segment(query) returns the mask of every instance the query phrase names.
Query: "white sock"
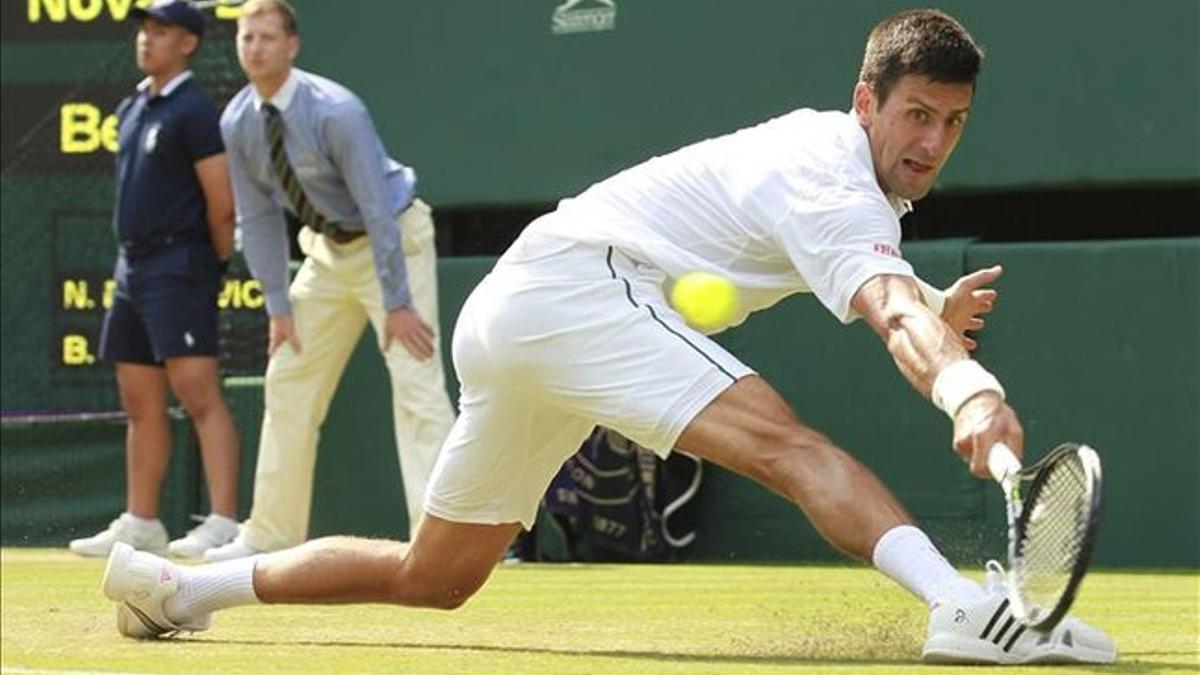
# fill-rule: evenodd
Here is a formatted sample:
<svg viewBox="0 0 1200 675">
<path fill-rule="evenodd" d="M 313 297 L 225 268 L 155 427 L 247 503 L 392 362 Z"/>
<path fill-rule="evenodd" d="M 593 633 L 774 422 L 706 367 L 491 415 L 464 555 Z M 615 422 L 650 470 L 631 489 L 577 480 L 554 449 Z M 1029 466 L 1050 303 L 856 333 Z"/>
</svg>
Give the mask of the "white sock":
<svg viewBox="0 0 1200 675">
<path fill-rule="evenodd" d="M 168 618 L 178 624 L 188 623 L 214 611 L 244 605 L 260 603 L 253 586 L 253 571 L 261 555 L 256 555 L 243 558 L 192 567 L 179 566 L 180 578 L 178 591 L 164 602 L 164 609 Z"/>
<path fill-rule="evenodd" d="M 151 528 L 156 526 L 160 522 L 158 518 L 142 518 L 127 512 L 123 512 L 120 517 L 127 522 L 137 527 L 144 528 Z"/>
<path fill-rule="evenodd" d="M 974 602 L 987 596 L 978 584 L 960 574 L 943 556 L 923 531 L 911 525 L 900 525 L 886 532 L 876 544 L 872 558 L 876 567 L 887 576 L 918 597 L 931 607 L 939 601 Z"/>
</svg>

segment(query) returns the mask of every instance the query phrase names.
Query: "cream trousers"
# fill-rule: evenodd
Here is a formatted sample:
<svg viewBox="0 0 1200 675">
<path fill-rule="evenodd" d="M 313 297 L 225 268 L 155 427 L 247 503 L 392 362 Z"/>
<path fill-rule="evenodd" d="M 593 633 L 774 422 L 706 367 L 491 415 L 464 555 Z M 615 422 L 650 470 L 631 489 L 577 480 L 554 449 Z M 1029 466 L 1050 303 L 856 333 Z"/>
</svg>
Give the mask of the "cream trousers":
<svg viewBox="0 0 1200 675">
<path fill-rule="evenodd" d="M 269 361 L 265 381 L 265 407 L 258 454 L 252 511 L 241 535 L 248 544 L 264 552 L 293 546 L 307 540 L 317 444 L 321 427 L 340 378 L 368 320 L 372 324 L 382 353 L 385 318 L 380 287 L 368 236 L 340 245 L 306 228 L 300 232 L 299 244 L 307 256 L 290 287 L 294 326 L 302 348 L 299 354 L 285 343 Z M 435 339 L 435 355 L 427 361 L 418 361 L 398 342 L 382 354 L 390 374 L 396 442 L 411 530 L 421 517 L 427 483 L 441 446 L 455 418 L 446 390 L 440 350 Z M 418 199 L 398 217 L 414 308 L 429 325 L 439 330 L 434 230 L 430 208 Z"/>
</svg>

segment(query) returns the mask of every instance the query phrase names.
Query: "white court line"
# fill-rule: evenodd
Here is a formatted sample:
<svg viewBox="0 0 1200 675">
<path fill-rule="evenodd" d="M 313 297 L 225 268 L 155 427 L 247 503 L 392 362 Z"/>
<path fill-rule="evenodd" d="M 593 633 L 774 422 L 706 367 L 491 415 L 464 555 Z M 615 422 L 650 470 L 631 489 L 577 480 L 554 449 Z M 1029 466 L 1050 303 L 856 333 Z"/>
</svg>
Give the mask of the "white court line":
<svg viewBox="0 0 1200 675">
<path fill-rule="evenodd" d="M 31 668 L 7 666 L 0 665 L 0 674 L 27 675 L 135 675 L 141 675 L 141 672 L 129 671 L 105 670 L 101 671 L 85 670 L 56 669 Z M 144 672 L 154 672 L 152 671 L 141 671 Z"/>
</svg>

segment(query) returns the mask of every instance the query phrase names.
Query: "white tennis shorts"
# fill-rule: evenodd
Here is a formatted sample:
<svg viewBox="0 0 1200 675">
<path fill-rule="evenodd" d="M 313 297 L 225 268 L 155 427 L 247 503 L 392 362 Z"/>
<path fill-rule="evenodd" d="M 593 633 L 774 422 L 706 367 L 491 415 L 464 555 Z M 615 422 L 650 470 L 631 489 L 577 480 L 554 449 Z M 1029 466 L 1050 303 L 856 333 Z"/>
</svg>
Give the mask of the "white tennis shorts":
<svg viewBox="0 0 1200 675">
<path fill-rule="evenodd" d="M 688 327 L 664 299 L 664 273 L 612 249 L 563 240 L 529 228 L 467 299 L 459 315 L 453 338 L 453 359 L 461 383 L 460 412 L 434 468 L 425 503 L 426 513 L 455 522 L 490 524 L 518 522 L 530 529 L 548 483 L 596 425 L 606 426 L 666 457 L 687 425 L 721 392 L 752 370 L 707 337 Z"/>
</svg>

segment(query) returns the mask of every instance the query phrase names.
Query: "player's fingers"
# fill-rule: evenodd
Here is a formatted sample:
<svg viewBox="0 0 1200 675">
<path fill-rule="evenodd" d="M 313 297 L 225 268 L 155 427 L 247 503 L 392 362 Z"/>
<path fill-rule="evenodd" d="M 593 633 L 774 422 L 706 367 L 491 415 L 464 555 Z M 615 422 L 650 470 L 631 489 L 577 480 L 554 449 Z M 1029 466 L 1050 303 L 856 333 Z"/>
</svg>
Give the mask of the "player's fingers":
<svg viewBox="0 0 1200 675">
<path fill-rule="evenodd" d="M 1003 271 L 1001 266 L 997 265 L 992 267 L 979 270 L 969 274 L 964 278 L 966 282 L 970 287 L 975 288 L 991 283 L 997 279 Z"/>
<path fill-rule="evenodd" d="M 967 330 L 975 331 L 980 330 L 985 326 L 985 321 L 982 319 L 977 317 L 973 317 L 967 320 Z"/>
<path fill-rule="evenodd" d="M 963 345 L 968 351 L 974 351 L 978 347 L 978 343 L 972 338 L 964 334 L 965 335 L 961 336 Z"/>
<path fill-rule="evenodd" d="M 995 303 L 997 296 L 997 292 L 993 289 L 982 289 L 972 291 L 971 296 L 977 305 L 987 308 L 983 311 L 991 311 Z"/>
</svg>

